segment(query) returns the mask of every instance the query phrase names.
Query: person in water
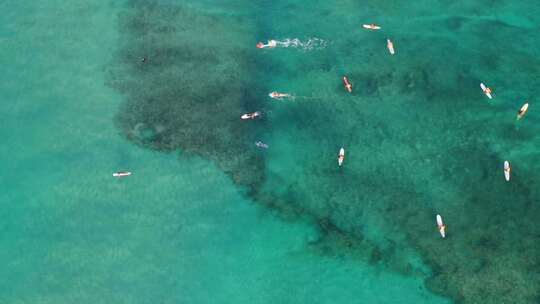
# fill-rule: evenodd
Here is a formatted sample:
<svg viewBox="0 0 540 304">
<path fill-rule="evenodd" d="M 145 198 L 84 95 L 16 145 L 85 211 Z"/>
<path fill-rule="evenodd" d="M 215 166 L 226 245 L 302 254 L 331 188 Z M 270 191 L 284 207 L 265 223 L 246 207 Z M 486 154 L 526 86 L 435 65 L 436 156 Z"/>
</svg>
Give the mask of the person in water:
<svg viewBox="0 0 540 304">
<path fill-rule="evenodd" d="M 279 99 L 291 97 L 291 95 L 287 93 L 281 93 L 274 91 L 269 94 L 270 97 L 275 99 Z"/>
<path fill-rule="evenodd" d="M 275 40 L 270 40 L 269 39 L 268 44 L 263 44 L 265 43 L 260 42 L 257 44 L 257 48 L 263 48 L 267 47 L 269 48 L 273 48 L 277 46 L 277 41 Z"/>
<path fill-rule="evenodd" d="M 264 149 L 268 148 L 268 145 L 264 143 L 261 141 L 257 141 L 256 144 L 256 146 L 262 148 L 266 148 Z"/>
<path fill-rule="evenodd" d="M 446 225 L 444 224 L 440 226 L 439 229 L 441 233 L 445 234 Z"/>
<path fill-rule="evenodd" d="M 344 75 L 343 80 L 344 84 L 347 91 L 351 93 L 352 91 L 352 86 L 347 77 L 345 76 Z"/>
</svg>

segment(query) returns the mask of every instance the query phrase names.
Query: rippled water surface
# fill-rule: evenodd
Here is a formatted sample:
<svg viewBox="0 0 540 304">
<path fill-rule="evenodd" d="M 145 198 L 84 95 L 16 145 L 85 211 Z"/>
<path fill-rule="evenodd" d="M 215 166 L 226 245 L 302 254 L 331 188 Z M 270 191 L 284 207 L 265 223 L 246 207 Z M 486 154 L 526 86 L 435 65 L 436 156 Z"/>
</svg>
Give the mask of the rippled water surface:
<svg viewBox="0 0 540 304">
<path fill-rule="evenodd" d="M 532 1 L 338 1 L 248 1 L 244 0 L 63 2 L 50 0 L 37 3 L 8 1 L 1 4 L 0 51 L 2 100 L 0 198 L 0 303 L 536 303 L 540 300 L 539 155 L 538 150 L 540 126 L 535 100 L 538 90 L 539 3 Z M 436 213 L 444 216 L 447 236 L 441 239 L 435 221 Z M 243 122 L 241 114 L 261 110 L 262 118 Z M 129 169 L 134 175 L 124 179 L 113 179 L 112 172 Z M 511 180 L 506 182 L 502 171 L 505 159 L 512 165 Z M 480 90 L 480 81 L 492 88 L 494 98 L 490 101 Z M 277 40 L 275 49 L 256 49 L 256 43 Z M 267 95 L 274 90 L 293 96 L 276 101 Z M 529 112 L 517 122 L 517 110 L 528 101 Z M 337 153 L 342 146 L 346 152 L 343 167 L 337 165 Z M 354 88 L 350 94 L 343 88 L 342 77 L 347 76 Z M 380 24 L 381 30 L 368 32 L 361 24 Z M 396 52 L 392 57 L 386 48 L 387 38 L 393 41 Z M 267 149 L 255 146 L 257 140 L 268 144 Z"/>
</svg>

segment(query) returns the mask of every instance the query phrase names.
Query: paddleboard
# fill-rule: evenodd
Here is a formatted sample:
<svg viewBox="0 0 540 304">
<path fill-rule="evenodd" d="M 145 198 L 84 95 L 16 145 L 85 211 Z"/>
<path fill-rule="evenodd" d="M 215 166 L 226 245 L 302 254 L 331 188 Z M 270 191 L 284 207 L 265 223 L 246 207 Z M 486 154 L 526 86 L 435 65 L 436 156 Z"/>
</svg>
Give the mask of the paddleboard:
<svg viewBox="0 0 540 304">
<path fill-rule="evenodd" d="M 259 112 L 255 112 L 253 113 L 247 113 L 242 115 L 241 118 L 242 119 L 244 120 L 249 119 L 253 119 L 259 116 L 260 114 Z"/>
<path fill-rule="evenodd" d="M 387 40 L 387 47 L 391 55 L 394 55 L 395 53 L 394 47 L 392 41 L 388 39 Z"/>
<path fill-rule="evenodd" d="M 273 48 L 277 46 L 277 41 L 273 40 L 269 40 L 267 44 L 262 43 L 264 42 L 259 42 L 256 46 L 261 49 L 264 48 Z"/>
<path fill-rule="evenodd" d="M 510 179 L 511 168 L 509 163 L 510 162 L 506 161 L 504 163 L 504 173 L 506 181 L 509 181 Z"/>
<path fill-rule="evenodd" d="M 343 77 L 343 82 L 346 90 L 350 93 L 352 93 L 352 84 L 351 84 L 346 76 Z"/>
<path fill-rule="evenodd" d="M 528 103 L 525 103 L 521 108 L 518 113 L 517 116 L 517 118 L 518 120 L 522 118 L 526 113 L 528 109 L 529 105 Z"/>
<path fill-rule="evenodd" d="M 132 174 L 131 172 L 115 172 L 114 174 L 113 172 L 113 177 L 123 177 L 128 176 Z"/>
<path fill-rule="evenodd" d="M 339 152 L 338 161 L 338 165 L 341 166 L 342 166 L 342 164 L 344 160 L 345 156 L 345 152 L 344 148 L 341 148 Z"/>
<path fill-rule="evenodd" d="M 446 228 L 443 222 L 442 217 L 438 214 L 437 213 L 436 219 L 439 231 L 442 237 L 445 238 L 445 228 Z"/>
<path fill-rule="evenodd" d="M 485 85 L 486 84 L 480 83 L 480 86 L 485 95 L 490 99 L 492 99 L 492 96 L 490 92 L 487 92 L 487 88 L 488 89 Z"/>
<path fill-rule="evenodd" d="M 374 24 L 363 24 L 363 27 L 367 29 L 373 30 L 377 30 L 381 29 L 381 27 Z"/>
<path fill-rule="evenodd" d="M 270 93 L 269 92 L 269 97 L 274 98 L 272 99 L 277 99 L 281 100 L 281 99 L 290 97 L 292 95 L 285 93 L 280 93 L 275 91 Z"/>
</svg>

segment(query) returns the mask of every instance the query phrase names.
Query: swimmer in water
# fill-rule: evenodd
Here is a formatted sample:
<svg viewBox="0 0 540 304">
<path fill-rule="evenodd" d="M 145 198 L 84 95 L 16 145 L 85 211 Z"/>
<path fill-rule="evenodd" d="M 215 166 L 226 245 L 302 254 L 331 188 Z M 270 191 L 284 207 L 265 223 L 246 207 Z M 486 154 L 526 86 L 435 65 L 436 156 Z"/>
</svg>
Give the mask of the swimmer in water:
<svg viewBox="0 0 540 304">
<path fill-rule="evenodd" d="M 268 147 L 269 146 L 261 141 L 257 141 L 255 144 L 257 147 L 267 149 Z"/>
</svg>

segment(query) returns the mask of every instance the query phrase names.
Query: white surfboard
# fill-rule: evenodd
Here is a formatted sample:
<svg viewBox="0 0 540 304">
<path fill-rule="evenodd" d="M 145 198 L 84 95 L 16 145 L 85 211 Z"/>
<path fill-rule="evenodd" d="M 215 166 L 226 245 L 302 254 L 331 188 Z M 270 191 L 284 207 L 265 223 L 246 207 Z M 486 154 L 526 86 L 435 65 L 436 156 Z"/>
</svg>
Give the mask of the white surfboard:
<svg viewBox="0 0 540 304">
<path fill-rule="evenodd" d="M 253 113 L 247 113 L 242 115 L 241 118 L 242 119 L 244 120 L 249 119 L 254 119 L 259 116 L 260 116 L 260 112 L 255 112 Z"/>
<path fill-rule="evenodd" d="M 129 172 L 115 172 L 114 174 L 113 172 L 113 177 L 124 177 L 129 176 L 133 173 Z"/>
<path fill-rule="evenodd" d="M 488 89 L 485 85 L 486 84 L 480 83 L 480 86 L 485 95 L 490 99 L 492 99 L 492 96 L 490 92 L 487 92 L 487 88 Z"/>
<path fill-rule="evenodd" d="M 395 53 L 393 42 L 391 40 L 387 39 L 387 47 L 391 55 L 394 55 Z"/>
<path fill-rule="evenodd" d="M 345 156 L 345 152 L 344 148 L 341 148 L 339 152 L 338 161 L 338 165 L 341 166 L 342 166 Z"/>
<path fill-rule="evenodd" d="M 529 105 L 528 103 L 525 103 L 521 108 L 518 113 L 517 116 L 517 118 L 518 120 L 522 118 L 526 113 L 528 109 Z"/>
<path fill-rule="evenodd" d="M 377 30 L 381 29 L 381 27 L 374 24 L 363 24 L 363 27 L 367 29 L 373 30 Z"/>
<path fill-rule="evenodd" d="M 291 95 L 287 93 L 281 93 L 274 91 L 270 93 L 269 92 L 268 96 L 274 99 L 276 99 L 280 100 L 284 98 L 288 98 L 292 96 Z"/>
<path fill-rule="evenodd" d="M 506 161 L 504 163 L 504 173 L 506 181 L 509 181 L 510 179 L 511 168 L 509 163 L 510 162 Z"/>
<path fill-rule="evenodd" d="M 442 218 L 438 213 L 436 216 L 436 220 L 438 227 L 440 233 L 443 238 L 445 238 L 445 226 L 443 222 Z"/>
</svg>

